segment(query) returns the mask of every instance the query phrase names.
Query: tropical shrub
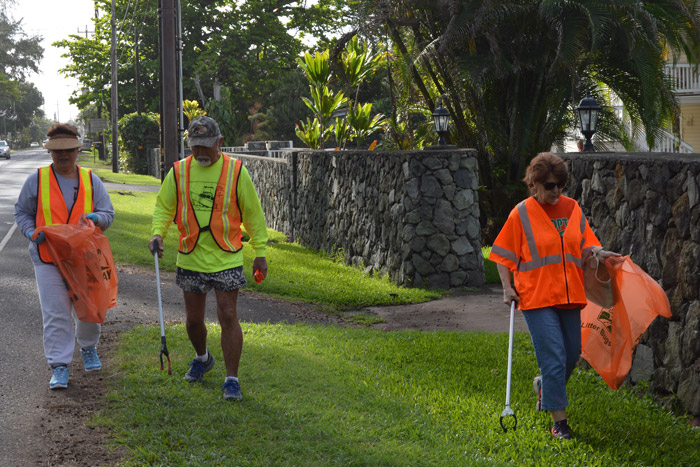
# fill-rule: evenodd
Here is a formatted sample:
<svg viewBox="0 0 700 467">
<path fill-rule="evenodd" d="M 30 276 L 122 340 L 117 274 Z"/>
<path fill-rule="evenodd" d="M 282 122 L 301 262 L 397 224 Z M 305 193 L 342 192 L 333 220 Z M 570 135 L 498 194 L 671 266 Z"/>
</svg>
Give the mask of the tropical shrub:
<svg viewBox="0 0 700 467">
<path fill-rule="evenodd" d="M 122 143 L 121 145 L 124 150 L 123 165 L 123 169 L 127 171 L 139 174 L 148 174 L 147 146 L 152 145 L 157 145 L 160 137 L 159 116 L 154 113 L 132 113 L 126 115 L 120 119 L 118 125 L 119 133 Z"/>
<path fill-rule="evenodd" d="M 336 147 L 345 148 L 347 142 L 355 140 L 359 146 L 369 135 L 384 128 L 385 120 L 382 114 L 371 116 L 372 103 L 368 103 L 363 106 L 357 99 L 361 83 L 371 75 L 381 62 L 381 55 L 373 53 L 370 49 L 360 44 L 356 35 L 349 40 L 341 59 L 341 67 L 343 76 L 351 88 L 355 90 L 355 100 L 348 99 L 343 92 L 332 90 L 329 85 L 333 77 L 328 50 L 311 55 L 307 52 L 303 59 L 296 59 L 309 82 L 310 98 L 302 97 L 303 101 L 314 115 L 314 120 L 307 119 L 306 124 L 296 125 L 297 136 L 312 149 L 323 149 L 325 143 L 331 136 L 335 137 Z"/>
</svg>

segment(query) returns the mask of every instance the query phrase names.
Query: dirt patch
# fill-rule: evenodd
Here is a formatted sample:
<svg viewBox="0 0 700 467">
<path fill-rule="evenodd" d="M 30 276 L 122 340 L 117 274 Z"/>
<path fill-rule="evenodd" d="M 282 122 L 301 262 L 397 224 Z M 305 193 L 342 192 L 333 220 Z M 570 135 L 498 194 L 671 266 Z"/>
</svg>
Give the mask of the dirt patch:
<svg viewBox="0 0 700 467">
<path fill-rule="evenodd" d="M 116 464 L 128 454 L 127 449 L 122 447 L 113 448 L 109 446 L 109 434 L 104 428 L 93 426 L 88 422 L 105 407 L 105 398 L 108 392 L 105 382 L 114 372 L 111 357 L 117 346 L 118 332 L 105 329 L 101 338 L 100 351 L 103 370 L 95 372 L 86 372 L 74 363 L 71 367 L 70 381 L 68 389 L 62 390 L 47 391 L 43 401 L 44 409 L 36 434 L 44 440 L 44 450 L 35 454 L 35 465 L 56 466 L 80 466 L 90 467 Z"/>
<path fill-rule="evenodd" d="M 386 321 L 372 326 L 386 330 L 403 330 L 408 329 L 426 331 L 462 331 L 509 332 L 510 310 L 504 303 L 501 289 L 493 286 L 488 286 L 479 290 L 463 291 L 455 292 L 451 295 L 441 299 L 414 305 L 404 306 L 371 307 L 366 310 Z M 527 327 L 521 312 L 516 310 L 514 314 L 514 331 L 527 332 Z"/>
</svg>

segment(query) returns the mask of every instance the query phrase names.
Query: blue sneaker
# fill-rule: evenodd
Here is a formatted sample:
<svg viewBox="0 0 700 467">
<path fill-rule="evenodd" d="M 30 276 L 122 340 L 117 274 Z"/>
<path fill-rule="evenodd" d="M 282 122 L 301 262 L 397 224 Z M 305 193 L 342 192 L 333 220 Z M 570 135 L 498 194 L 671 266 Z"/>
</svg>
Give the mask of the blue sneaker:
<svg viewBox="0 0 700 467">
<path fill-rule="evenodd" d="M 80 350 L 84 365 L 85 371 L 96 371 L 101 370 L 102 367 L 101 362 L 98 356 L 97 351 L 95 346 L 86 348 Z"/>
<path fill-rule="evenodd" d="M 51 390 L 58 389 L 63 389 L 67 388 L 68 384 L 69 374 L 69 370 L 67 366 L 61 365 L 53 368 L 52 375 L 49 385 Z"/>
<path fill-rule="evenodd" d="M 239 401 L 243 399 L 239 382 L 234 380 L 226 380 L 222 387 L 223 391 L 224 389 L 223 396 L 224 400 L 235 401 Z"/>
<path fill-rule="evenodd" d="M 212 355 L 207 351 L 209 359 L 204 363 L 196 359 L 195 359 L 190 363 L 190 367 L 184 377 L 187 381 L 192 382 L 202 382 L 204 374 L 212 369 L 215 363 L 213 355 Z"/>
</svg>

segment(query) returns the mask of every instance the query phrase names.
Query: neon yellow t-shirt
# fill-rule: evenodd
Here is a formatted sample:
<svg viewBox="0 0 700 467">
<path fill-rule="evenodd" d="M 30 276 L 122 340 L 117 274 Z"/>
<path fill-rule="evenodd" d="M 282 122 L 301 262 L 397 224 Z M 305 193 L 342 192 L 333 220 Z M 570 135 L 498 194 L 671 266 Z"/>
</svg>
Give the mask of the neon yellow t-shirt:
<svg viewBox="0 0 700 467">
<path fill-rule="evenodd" d="M 264 214 L 256 191 L 246 167 L 242 166 L 240 171 L 237 190 L 237 196 L 243 225 L 250 236 L 249 244 L 254 249 L 256 257 L 265 257 L 265 250 L 268 238 Z M 212 273 L 243 265 L 243 250 L 233 253 L 222 250 L 216 243 L 210 231 L 200 232 L 196 247 L 190 254 L 178 253 L 176 264 L 181 268 L 201 272 Z M 202 167 L 194 160 L 190 167 L 190 200 L 200 227 L 209 225 L 214 195 L 223 166 L 223 156 L 210 167 Z M 172 168 L 167 175 L 157 196 L 152 223 L 151 235 L 161 235 L 164 239 L 174 218 L 177 205 L 177 191 Z"/>
</svg>

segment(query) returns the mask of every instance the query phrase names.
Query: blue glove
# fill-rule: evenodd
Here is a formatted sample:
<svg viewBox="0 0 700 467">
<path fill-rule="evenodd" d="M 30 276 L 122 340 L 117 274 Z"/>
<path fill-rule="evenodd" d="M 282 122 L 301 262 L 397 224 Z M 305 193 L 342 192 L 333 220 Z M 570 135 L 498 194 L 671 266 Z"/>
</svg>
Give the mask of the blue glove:
<svg viewBox="0 0 700 467">
<path fill-rule="evenodd" d="M 31 241 L 36 244 L 37 244 L 41 243 L 45 241 L 45 235 L 43 231 L 39 233 L 36 239 L 31 239 L 34 233 L 34 231 L 32 231 L 29 236 Z"/>
<path fill-rule="evenodd" d="M 92 212 L 86 215 L 86 218 L 96 223 L 98 222 L 98 217 L 96 213 Z"/>
</svg>

